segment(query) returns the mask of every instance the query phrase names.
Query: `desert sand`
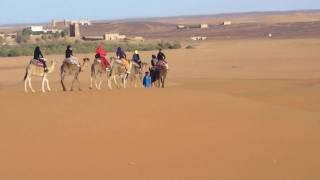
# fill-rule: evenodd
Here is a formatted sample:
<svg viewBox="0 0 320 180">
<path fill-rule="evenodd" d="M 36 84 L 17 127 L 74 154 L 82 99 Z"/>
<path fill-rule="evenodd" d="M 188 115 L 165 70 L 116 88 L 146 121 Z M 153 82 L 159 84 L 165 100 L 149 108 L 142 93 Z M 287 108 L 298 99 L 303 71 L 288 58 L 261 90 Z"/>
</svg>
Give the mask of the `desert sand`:
<svg viewBox="0 0 320 180">
<path fill-rule="evenodd" d="M 225 40 L 204 42 L 195 44 L 195 49 L 167 50 L 165 52 L 169 58 L 170 66 L 166 89 L 117 89 L 110 91 L 106 87 L 101 91 L 89 90 L 89 69 L 80 75 L 83 92 L 62 92 L 59 82 L 58 69 L 49 77 L 53 91 L 49 93 L 24 94 L 22 81 L 25 66 L 31 57 L 0 58 L 0 179 L 7 180 L 147 180 L 285 180 L 316 180 L 320 179 L 320 63 L 320 39 L 299 39 L 253 40 Z M 53 55 L 46 58 L 60 62 L 64 55 Z M 152 52 L 141 52 L 144 61 L 149 61 Z M 40 92 L 40 81 L 38 77 L 34 81 L 34 86 Z M 78 57 L 93 57 L 93 55 L 82 54 Z"/>
</svg>

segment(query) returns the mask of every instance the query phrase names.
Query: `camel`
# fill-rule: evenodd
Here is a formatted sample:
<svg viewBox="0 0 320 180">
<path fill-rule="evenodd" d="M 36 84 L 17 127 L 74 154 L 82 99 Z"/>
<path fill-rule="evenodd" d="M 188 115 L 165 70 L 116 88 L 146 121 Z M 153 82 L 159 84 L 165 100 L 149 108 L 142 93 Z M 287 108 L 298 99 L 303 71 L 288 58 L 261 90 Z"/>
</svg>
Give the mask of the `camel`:
<svg viewBox="0 0 320 180">
<path fill-rule="evenodd" d="M 81 90 L 79 78 L 80 73 L 87 67 L 90 60 L 89 58 L 85 58 L 83 59 L 83 63 L 80 68 L 77 65 L 64 62 L 61 66 L 60 73 L 61 79 L 61 83 L 63 91 L 66 91 L 66 86 L 65 88 L 64 80 L 67 75 L 73 75 L 74 77 L 72 82 L 70 91 L 73 91 L 74 83 L 77 82 L 78 84 L 78 88 L 80 92 Z"/>
<path fill-rule="evenodd" d="M 111 86 L 111 80 L 114 80 L 115 85 L 119 88 L 121 87 L 121 85 L 119 85 L 117 81 L 117 77 L 120 77 L 121 81 L 122 79 L 122 87 L 125 88 L 126 88 L 126 83 L 128 75 L 129 74 L 131 73 L 132 68 L 133 64 L 132 61 L 129 60 L 129 66 L 128 73 L 127 73 L 124 65 L 121 60 L 118 60 L 114 58 L 110 58 L 111 62 L 112 65 L 109 80 L 110 78 L 110 88 Z"/>
<path fill-rule="evenodd" d="M 136 88 L 138 83 L 139 85 L 140 83 L 140 87 L 142 87 L 142 81 L 144 76 L 144 72 L 145 73 L 147 69 L 148 63 L 142 62 L 141 65 L 141 70 L 140 67 L 136 62 L 133 62 L 133 65 L 131 71 L 131 75 L 130 73 L 129 78 L 134 88 L 135 87 Z"/>
<path fill-rule="evenodd" d="M 152 82 L 153 86 L 156 85 L 159 89 L 160 87 L 165 88 L 165 82 L 167 75 L 168 69 L 164 66 L 160 66 L 153 70 L 150 70 L 151 78 L 152 78 Z"/>
<path fill-rule="evenodd" d="M 47 73 L 44 72 L 44 68 L 41 66 L 35 65 L 38 63 L 34 61 L 36 60 L 31 60 L 29 64 L 28 64 L 26 68 L 26 72 L 24 78 L 25 88 L 25 92 L 28 93 L 28 87 L 26 86 L 30 86 L 29 87 L 34 94 L 35 92 L 34 88 L 33 90 L 31 79 L 32 81 L 32 76 L 37 76 L 42 77 L 42 92 L 44 93 L 46 92 L 45 88 L 45 84 L 46 86 L 48 91 L 51 91 L 50 84 L 49 86 L 48 74 L 52 73 L 54 71 L 56 63 L 54 62 L 56 61 L 49 61 L 51 62 L 47 63 L 48 71 Z"/>
<path fill-rule="evenodd" d="M 112 89 L 111 84 L 111 80 L 109 79 L 110 75 L 110 71 L 107 71 L 100 62 L 99 63 L 97 59 L 95 59 L 91 67 L 91 80 L 90 89 L 93 89 L 93 81 L 95 84 L 96 89 L 101 90 L 101 86 L 105 79 L 106 78 L 108 82 L 108 85 L 109 89 Z M 111 61 L 111 63 L 110 64 L 112 68 L 114 62 L 114 58 L 112 56 Z M 99 84 L 97 81 L 97 76 L 99 76 Z"/>
</svg>

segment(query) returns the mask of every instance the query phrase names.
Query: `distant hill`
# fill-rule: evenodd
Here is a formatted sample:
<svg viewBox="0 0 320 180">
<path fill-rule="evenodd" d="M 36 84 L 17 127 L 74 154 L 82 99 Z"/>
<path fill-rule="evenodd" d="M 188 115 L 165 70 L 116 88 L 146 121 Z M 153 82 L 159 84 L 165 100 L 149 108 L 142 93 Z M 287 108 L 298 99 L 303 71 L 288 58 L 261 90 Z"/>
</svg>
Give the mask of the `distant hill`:
<svg viewBox="0 0 320 180">
<path fill-rule="evenodd" d="M 107 20 L 93 21 L 93 26 L 81 26 L 81 36 L 93 36 L 102 35 L 106 33 L 118 33 L 130 36 L 142 36 L 151 39 L 184 39 L 189 38 L 192 36 L 206 36 L 213 39 L 236 38 L 257 38 L 266 37 L 267 34 L 271 33 L 280 38 L 291 37 L 318 37 L 320 30 L 320 10 L 302 10 L 298 11 L 262 12 L 231 13 L 227 14 L 204 15 L 192 16 L 167 17 L 157 18 L 121 19 L 123 20 Z M 209 24 L 211 28 L 204 30 L 197 29 L 181 30 L 177 30 L 175 25 L 182 24 L 199 24 L 201 23 Z M 29 25 L 25 24 L 26 25 L 20 25 L 0 26 L 0 32 L 16 32 Z M 219 25 L 224 21 L 232 21 L 232 25 L 227 27 Z M 48 26 L 49 25 L 44 23 L 40 25 Z M 64 27 L 62 24 L 60 27 Z"/>
</svg>

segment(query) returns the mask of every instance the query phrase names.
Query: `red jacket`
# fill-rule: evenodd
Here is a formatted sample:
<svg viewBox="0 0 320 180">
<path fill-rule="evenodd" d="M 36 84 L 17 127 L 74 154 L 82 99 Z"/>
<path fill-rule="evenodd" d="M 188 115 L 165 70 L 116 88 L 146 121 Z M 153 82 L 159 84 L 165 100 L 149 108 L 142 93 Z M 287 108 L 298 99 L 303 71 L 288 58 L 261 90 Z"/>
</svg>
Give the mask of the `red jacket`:
<svg viewBox="0 0 320 180">
<path fill-rule="evenodd" d="M 100 57 L 104 57 L 105 58 L 107 54 L 105 50 L 104 49 L 103 45 L 101 43 L 101 46 L 100 44 L 96 50 L 96 53 L 99 54 Z"/>
</svg>

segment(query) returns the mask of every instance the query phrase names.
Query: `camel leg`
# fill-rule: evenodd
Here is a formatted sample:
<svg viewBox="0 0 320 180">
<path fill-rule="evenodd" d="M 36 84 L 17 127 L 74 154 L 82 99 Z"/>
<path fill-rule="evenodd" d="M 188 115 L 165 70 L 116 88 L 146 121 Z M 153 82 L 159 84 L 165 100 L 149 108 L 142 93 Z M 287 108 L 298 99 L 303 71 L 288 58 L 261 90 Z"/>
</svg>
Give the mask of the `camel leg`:
<svg viewBox="0 0 320 180">
<path fill-rule="evenodd" d="M 42 92 L 45 93 L 46 92 L 45 89 L 45 76 L 43 76 L 42 81 Z"/>
<path fill-rule="evenodd" d="M 28 77 L 27 77 L 24 82 L 25 88 L 25 92 L 28 93 L 28 88 L 27 87 L 28 81 Z"/>
<path fill-rule="evenodd" d="M 91 80 L 89 89 L 93 89 L 93 78 L 91 76 Z"/>
<path fill-rule="evenodd" d="M 65 73 L 61 73 L 61 83 L 63 91 L 66 91 L 66 88 L 64 82 L 65 77 Z"/>
<path fill-rule="evenodd" d="M 77 75 L 76 80 L 78 84 L 78 91 L 82 91 L 80 82 L 79 77 L 79 73 L 78 76 Z"/>
<path fill-rule="evenodd" d="M 119 88 L 119 84 L 117 83 L 116 76 L 114 76 L 112 77 L 117 88 Z"/>
<path fill-rule="evenodd" d="M 46 83 L 48 92 L 49 91 L 51 91 L 50 84 L 48 78 L 46 76 Z"/>
<path fill-rule="evenodd" d="M 166 87 L 165 86 L 165 78 L 163 76 L 161 79 L 162 88 Z"/>
<path fill-rule="evenodd" d="M 112 83 L 110 79 L 111 78 L 107 78 L 108 85 L 109 89 L 112 89 Z"/>
<path fill-rule="evenodd" d="M 95 74 L 94 79 L 94 81 L 96 89 L 100 89 L 98 87 L 97 78 Z"/>
<path fill-rule="evenodd" d="M 47 74 L 45 73 L 42 79 L 42 92 L 45 93 L 46 92 L 45 87 L 46 84 L 49 91 L 49 88 L 50 90 L 48 83 Z"/>
<path fill-rule="evenodd" d="M 124 76 L 122 80 L 124 90 L 126 87 L 126 76 Z"/>
<path fill-rule="evenodd" d="M 137 88 L 137 83 L 138 79 L 139 78 L 135 77 L 134 84 L 134 88 Z"/>
<path fill-rule="evenodd" d="M 103 79 L 100 75 L 99 89 L 100 91 L 101 89 L 102 84 L 104 81 L 104 77 Z"/>
<path fill-rule="evenodd" d="M 31 79 L 33 78 L 29 77 L 28 78 L 28 83 L 29 87 L 34 94 L 35 92 L 34 88 L 33 90 Z"/>
<path fill-rule="evenodd" d="M 81 91 L 82 91 L 80 81 L 77 77 L 78 86 L 78 90 Z"/>
<path fill-rule="evenodd" d="M 76 80 L 77 76 L 76 75 L 72 81 L 70 91 L 73 91 L 74 84 Z"/>
</svg>

